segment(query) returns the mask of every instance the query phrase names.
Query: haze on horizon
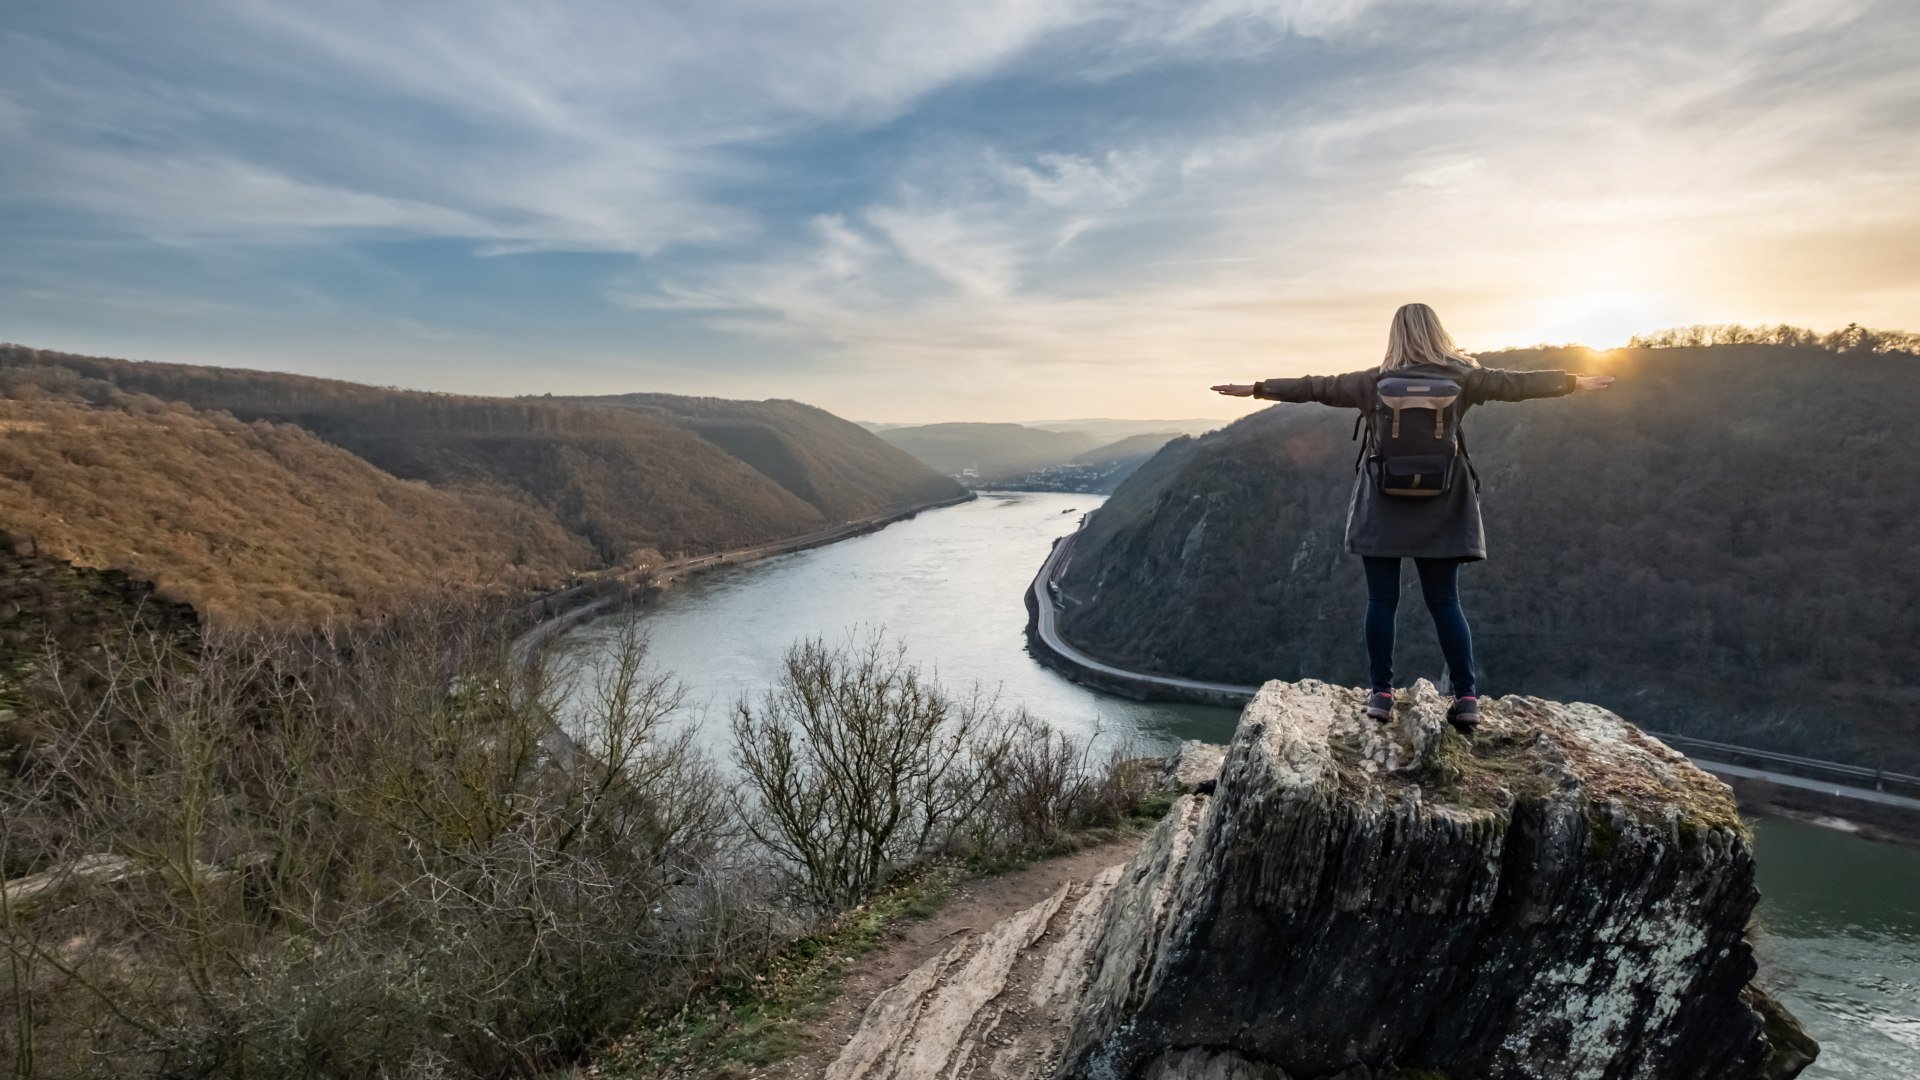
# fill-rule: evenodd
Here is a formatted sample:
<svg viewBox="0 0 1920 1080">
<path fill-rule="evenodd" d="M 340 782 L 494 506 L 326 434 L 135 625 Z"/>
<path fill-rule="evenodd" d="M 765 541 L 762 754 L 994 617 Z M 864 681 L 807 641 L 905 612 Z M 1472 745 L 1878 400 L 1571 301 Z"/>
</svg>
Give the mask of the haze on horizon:
<svg viewBox="0 0 1920 1080">
<path fill-rule="evenodd" d="M 1209 383 L 1362 366 L 1378 357 L 1392 308 L 1415 298 L 1434 304 L 1467 348 L 1577 341 L 1603 347 L 1671 323 L 1734 322 L 1920 329 L 1920 7 L 1884 0 L 1758 0 L 1754 3 L 989 0 L 969 5 L 710 3 L 273 4 L 230 0 L 82 5 L 22 0 L 0 16 L 0 339 L 67 351 L 294 371 L 378 383 L 489 394 L 655 391 L 800 399 L 871 421 L 1227 416 L 1249 407 L 1208 394 Z"/>
</svg>

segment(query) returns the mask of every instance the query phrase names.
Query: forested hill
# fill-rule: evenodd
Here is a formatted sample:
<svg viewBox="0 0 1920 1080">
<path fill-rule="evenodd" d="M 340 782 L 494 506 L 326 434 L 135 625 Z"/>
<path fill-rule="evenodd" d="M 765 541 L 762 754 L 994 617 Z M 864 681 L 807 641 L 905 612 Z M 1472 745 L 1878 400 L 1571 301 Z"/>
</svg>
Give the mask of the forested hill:
<svg viewBox="0 0 1920 1080">
<path fill-rule="evenodd" d="M 813 406 L 789 400 L 744 401 L 719 398 L 637 393 L 624 395 L 567 399 L 581 404 L 621 407 L 684 426 L 751 466 L 834 521 L 856 519 L 902 505 L 949 499 L 961 493 L 957 484 L 859 425 Z"/>
<path fill-rule="evenodd" d="M 1476 408 L 1466 426 L 1482 478 L 1491 560 L 1466 569 L 1462 588 L 1475 631 L 1486 691 L 1598 702 L 1647 727 L 1913 770 L 1920 768 L 1920 604 L 1920 497 L 1912 425 L 1920 410 L 1920 360 L 1911 355 L 1762 345 L 1625 349 L 1598 357 L 1585 350 L 1527 350 L 1484 356 L 1491 367 L 1572 369 L 1621 376 L 1609 393 Z M 1063 575 L 1063 634 L 1092 653 L 1136 668 L 1239 683 L 1309 676 L 1358 685 L 1365 670 L 1359 628 L 1364 593 L 1357 559 L 1343 553 L 1343 529 L 1353 470 L 1352 413 L 1311 405 L 1275 405 L 1201 438 L 1176 440 L 1134 474 L 1090 520 Z M 1443 670 L 1415 589 L 1403 599 L 1401 680 Z"/>
<path fill-rule="evenodd" d="M 794 403 L 696 402 L 681 412 L 543 399 L 504 399 L 410 392 L 276 373 L 102 359 L 0 345 L 0 527 L 84 565 L 123 568 L 226 620 L 290 622 L 379 611 L 443 585 L 519 587 L 559 582 L 574 570 L 709 551 L 795 536 L 854 518 L 957 496 L 959 487 L 852 425 Z M 700 407 L 724 416 L 736 434 L 763 426 L 796 467 L 784 468 L 770 454 L 734 450 L 690 415 Z"/>
</svg>

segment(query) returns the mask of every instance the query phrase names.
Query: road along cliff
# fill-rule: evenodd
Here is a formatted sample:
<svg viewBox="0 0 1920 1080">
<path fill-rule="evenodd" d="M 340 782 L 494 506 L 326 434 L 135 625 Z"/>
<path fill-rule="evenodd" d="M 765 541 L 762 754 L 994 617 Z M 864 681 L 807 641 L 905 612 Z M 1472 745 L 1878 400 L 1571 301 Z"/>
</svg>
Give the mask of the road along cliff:
<svg viewBox="0 0 1920 1080">
<path fill-rule="evenodd" d="M 1725 785 L 1615 715 L 1593 706 L 1511 697 L 1485 703 L 1482 730 L 1470 741 L 1445 727 L 1443 697 L 1423 682 L 1382 726 L 1363 717 L 1361 691 L 1311 682 L 1266 684 L 1247 708 L 1212 785 L 1182 769 L 1186 793 L 1132 860 L 965 940 L 878 998 L 830 1076 L 840 1080 L 924 1077 L 1405 1080 L 1781 1080 L 1797 1075 L 1819 1051 L 1795 1020 L 1756 986 L 1747 929 L 1756 900 L 1751 846 Z"/>
</svg>

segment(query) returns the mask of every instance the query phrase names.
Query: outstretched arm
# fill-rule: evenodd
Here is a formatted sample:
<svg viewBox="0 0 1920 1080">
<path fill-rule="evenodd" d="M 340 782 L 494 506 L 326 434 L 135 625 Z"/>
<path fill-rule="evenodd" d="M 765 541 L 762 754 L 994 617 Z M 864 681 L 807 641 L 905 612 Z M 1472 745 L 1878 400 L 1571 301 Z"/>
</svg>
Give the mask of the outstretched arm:
<svg viewBox="0 0 1920 1080">
<path fill-rule="evenodd" d="M 1215 391 L 1225 395 L 1286 402 L 1316 402 L 1340 408 L 1362 408 L 1366 406 L 1365 392 L 1372 382 L 1372 372 L 1355 372 L 1337 376 L 1311 376 L 1271 379 L 1252 384 L 1224 384 L 1211 387 Z"/>
<path fill-rule="evenodd" d="M 1614 380 L 1613 376 L 1583 376 L 1561 371 L 1513 371 L 1483 368 L 1475 370 L 1468 375 L 1465 386 L 1469 400 L 1478 403 L 1493 401 L 1518 401 L 1561 396 L 1579 391 L 1604 391 Z"/>
</svg>

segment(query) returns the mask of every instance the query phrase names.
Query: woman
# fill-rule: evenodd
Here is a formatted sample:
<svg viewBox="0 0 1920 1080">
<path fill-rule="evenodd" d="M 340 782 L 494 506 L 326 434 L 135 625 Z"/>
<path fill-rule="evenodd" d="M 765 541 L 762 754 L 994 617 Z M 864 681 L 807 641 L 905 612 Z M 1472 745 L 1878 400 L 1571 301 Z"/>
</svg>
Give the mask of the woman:
<svg viewBox="0 0 1920 1080">
<path fill-rule="evenodd" d="M 1379 368 L 1342 375 L 1271 379 L 1249 385 L 1219 385 L 1211 388 L 1224 395 L 1287 402 L 1311 402 L 1360 410 L 1368 428 L 1363 458 L 1349 507 L 1346 550 L 1363 558 L 1368 600 L 1364 625 L 1372 689 L 1365 711 L 1376 720 L 1387 720 L 1393 705 L 1392 660 L 1402 558 L 1413 558 L 1448 668 L 1453 697 L 1447 719 L 1467 733 L 1479 722 L 1471 634 L 1457 594 L 1459 566 L 1487 557 L 1475 478 L 1457 421 L 1469 406 L 1490 401 L 1518 401 L 1606 389 L 1614 378 L 1553 371 L 1518 372 L 1484 368 L 1459 350 L 1428 305 L 1415 303 L 1402 306 L 1393 318 L 1386 357 Z M 1428 445 L 1403 448 L 1401 443 L 1419 439 Z"/>
</svg>

